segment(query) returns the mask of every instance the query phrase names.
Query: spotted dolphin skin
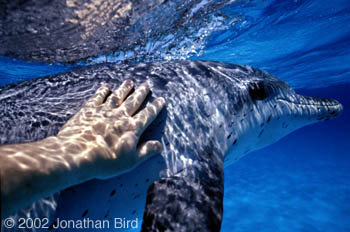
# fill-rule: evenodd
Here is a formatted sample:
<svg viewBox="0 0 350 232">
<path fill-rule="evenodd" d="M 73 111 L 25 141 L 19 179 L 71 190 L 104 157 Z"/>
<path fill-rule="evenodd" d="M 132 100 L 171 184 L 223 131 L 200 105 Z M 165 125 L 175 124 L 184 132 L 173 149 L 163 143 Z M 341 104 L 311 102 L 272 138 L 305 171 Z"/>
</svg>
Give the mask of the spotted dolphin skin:
<svg viewBox="0 0 350 232">
<path fill-rule="evenodd" d="M 334 118 L 342 112 L 342 105 L 334 100 L 307 97 L 299 95 L 284 82 L 260 70 L 246 66 L 204 61 L 180 61 L 182 62 L 142 63 L 125 65 L 105 64 L 96 65 L 66 73 L 27 81 L 7 86 L 0 87 L 0 144 L 25 142 L 38 140 L 56 134 L 61 126 L 72 116 L 103 82 L 108 82 L 114 89 L 127 79 L 133 80 L 136 86 L 147 80 L 150 84 L 152 91 L 150 98 L 161 97 L 166 98 L 166 107 L 143 135 L 142 140 L 157 139 L 163 143 L 164 148 L 162 154 L 147 161 L 131 172 L 108 180 L 94 180 L 62 191 L 57 202 L 53 218 L 68 219 L 72 220 L 85 218 L 103 220 L 122 219 L 135 219 L 140 227 L 144 208 L 147 189 L 151 183 L 161 177 L 165 180 L 153 186 L 153 191 L 164 190 L 164 184 L 188 186 L 184 191 L 191 192 L 192 199 L 182 199 L 184 205 L 192 204 L 194 211 L 186 210 L 187 220 L 183 218 L 182 227 L 178 224 L 170 225 L 165 217 L 163 226 L 168 226 L 179 231 L 184 228 L 204 229 L 196 226 L 202 222 L 208 226 L 202 231 L 219 229 L 222 215 L 223 167 L 231 164 L 250 152 L 273 143 L 294 130 L 309 124 Z M 161 198 L 157 199 L 152 203 L 165 201 L 164 206 L 180 199 L 169 190 L 167 199 Z M 147 197 L 147 216 L 157 217 L 157 211 Z M 144 230 L 157 227 L 152 220 L 147 219 L 144 225 Z M 180 177 L 179 182 L 166 182 L 169 177 Z M 204 215 L 212 215 L 214 219 L 206 219 Z M 115 230 L 111 223 L 109 230 Z M 132 229 L 131 226 L 118 228 Z M 197 188 L 197 183 L 204 188 Z"/>
</svg>

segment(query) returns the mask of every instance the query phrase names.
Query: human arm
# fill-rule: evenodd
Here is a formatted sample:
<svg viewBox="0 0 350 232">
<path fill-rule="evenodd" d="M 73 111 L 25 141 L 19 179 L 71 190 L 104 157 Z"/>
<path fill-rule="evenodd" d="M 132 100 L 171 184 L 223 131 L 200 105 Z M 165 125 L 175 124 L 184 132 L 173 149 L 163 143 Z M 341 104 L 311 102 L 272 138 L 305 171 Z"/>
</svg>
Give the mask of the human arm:
<svg viewBox="0 0 350 232">
<path fill-rule="evenodd" d="M 49 137 L 37 142 L 22 144 L 5 145 L 0 147 L 0 154 L 2 215 L 8 215 L 28 205 L 34 201 L 70 186 L 95 178 L 107 178 L 121 174 L 130 170 L 152 155 L 161 152 L 161 144 L 157 141 L 149 141 L 144 144 L 138 145 L 138 140 L 143 132 L 159 113 L 164 105 L 164 99 L 158 98 L 136 114 L 136 112 L 150 91 L 150 87 L 145 83 L 138 88 L 128 97 L 133 88 L 133 82 L 127 81 L 111 95 L 109 87 L 105 85 L 98 89 L 95 95 L 87 101 L 83 108 L 62 127 L 57 136 Z"/>
</svg>

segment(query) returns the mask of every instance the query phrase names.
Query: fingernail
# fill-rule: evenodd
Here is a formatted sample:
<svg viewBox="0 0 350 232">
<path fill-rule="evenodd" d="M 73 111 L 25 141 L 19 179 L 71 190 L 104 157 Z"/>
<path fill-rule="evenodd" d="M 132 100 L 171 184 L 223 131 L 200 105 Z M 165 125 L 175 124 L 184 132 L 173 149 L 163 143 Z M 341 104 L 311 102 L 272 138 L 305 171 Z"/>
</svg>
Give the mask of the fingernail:
<svg viewBox="0 0 350 232">
<path fill-rule="evenodd" d="M 124 83 L 124 85 L 129 86 L 133 86 L 133 81 L 131 80 L 125 80 Z"/>
<path fill-rule="evenodd" d="M 145 88 L 150 88 L 150 83 L 149 85 L 148 81 L 145 82 L 143 82 L 142 85 L 143 86 L 147 87 Z"/>
<path fill-rule="evenodd" d="M 163 106 L 165 103 L 165 99 L 163 97 L 159 97 L 158 99 L 157 97 L 157 101 L 161 103 Z"/>
<path fill-rule="evenodd" d="M 159 141 L 156 141 L 152 142 L 152 145 L 155 150 L 162 151 L 163 147 L 163 146 Z"/>
<path fill-rule="evenodd" d="M 108 83 L 103 82 L 102 84 L 101 82 L 101 87 L 104 87 L 109 88 L 110 87 Z"/>
</svg>

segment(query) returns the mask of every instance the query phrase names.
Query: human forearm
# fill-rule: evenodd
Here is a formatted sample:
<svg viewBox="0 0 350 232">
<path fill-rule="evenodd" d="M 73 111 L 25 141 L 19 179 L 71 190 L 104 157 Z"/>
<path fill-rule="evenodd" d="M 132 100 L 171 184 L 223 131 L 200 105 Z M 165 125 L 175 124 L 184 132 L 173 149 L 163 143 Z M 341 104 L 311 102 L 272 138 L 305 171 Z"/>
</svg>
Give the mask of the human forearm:
<svg viewBox="0 0 350 232">
<path fill-rule="evenodd" d="M 50 137 L 37 142 L 22 144 L 5 145 L 0 147 L 1 188 L 1 199 L 2 203 L 1 210 L 3 215 L 5 216 L 15 212 L 20 209 L 29 205 L 33 202 L 63 189 L 67 187 L 78 183 L 88 179 L 88 177 L 80 167 L 81 163 L 77 162 L 67 153 L 66 148 L 62 145 L 63 141 L 57 137 Z M 76 149 L 79 149 L 79 145 L 75 143 Z"/>
</svg>

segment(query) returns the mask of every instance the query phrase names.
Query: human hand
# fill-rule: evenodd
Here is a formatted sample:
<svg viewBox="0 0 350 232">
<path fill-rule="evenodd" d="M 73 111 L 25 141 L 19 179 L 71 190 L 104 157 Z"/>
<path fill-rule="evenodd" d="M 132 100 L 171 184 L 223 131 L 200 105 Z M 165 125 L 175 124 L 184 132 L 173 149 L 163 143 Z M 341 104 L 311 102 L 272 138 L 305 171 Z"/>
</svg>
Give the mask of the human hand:
<svg viewBox="0 0 350 232">
<path fill-rule="evenodd" d="M 81 179 L 100 178 L 108 178 L 125 172 L 133 168 L 149 157 L 153 155 L 161 152 L 162 146 L 159 141 L 147 141 L 146 143 L 138 145 L 138 140 L 143 132 L 157 116 L 163 107 L 165 102 L 163 98 L 158 98 L 137 113 L 136 112 L 150 91 L 149 85 L 145 82 L 137 88 L 134 93 L 127 97 L 133 88 L 133 81 L 125 81 L 117 90 L 110 94 L 110 89 L 108 85 L 104 84 L 97 90 L 94 96 L 90 98 L 80 111 L 75 115 L 62 127 L 57 136 L 60 140 L 66 154 L 70 154 L 70 159 L 78 168 Z"/>
</svg>

